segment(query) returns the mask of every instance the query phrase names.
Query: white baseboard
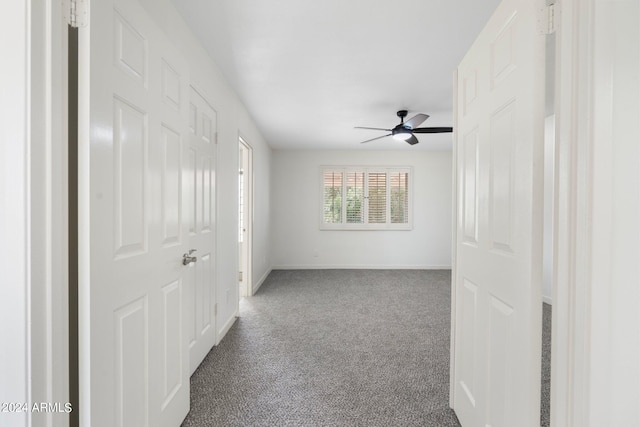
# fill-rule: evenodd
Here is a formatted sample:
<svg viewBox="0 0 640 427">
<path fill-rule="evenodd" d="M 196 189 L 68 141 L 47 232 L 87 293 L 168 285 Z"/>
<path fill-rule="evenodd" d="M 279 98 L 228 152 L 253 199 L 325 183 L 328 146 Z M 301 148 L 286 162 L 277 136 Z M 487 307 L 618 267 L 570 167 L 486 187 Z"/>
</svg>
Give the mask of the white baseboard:
<svg viewBox="0 0 640 427">
<path fill-rule="evenodd" d="M 281 265 L 272 267 L 273 270 L 294 270 L 307 269 L 311 270 L 316 269 L 385 269 L 414 270 L 450 270 L 452 266 L 448 265 L 437 266 L 433 265 L 382 265 L 378 264 L 368 265 L 315 265 Z"/>
<path fill-rule="evenodd" d="M 218 345 L 235 322 L 238 319 L 235 313 L 218 332 L 217 340 L 216 341 L 216 345 Z"/>
<path fill-rule="evenodd" d="M 547 296 L 542 296 L 542 300 L 543 302 L 548 304 L 550 305 L 554 304 L 552 302 L 552 298 Z"/>
<path fill-rule="evenodd" d="M 272 269 L 273 268 L 268 268 L 267 270 L 254 286 L 252 290 L 252 294 L 250 295 L 255 295 L 255 294 L 268 276 L 271 273 Z"/>
</svg>

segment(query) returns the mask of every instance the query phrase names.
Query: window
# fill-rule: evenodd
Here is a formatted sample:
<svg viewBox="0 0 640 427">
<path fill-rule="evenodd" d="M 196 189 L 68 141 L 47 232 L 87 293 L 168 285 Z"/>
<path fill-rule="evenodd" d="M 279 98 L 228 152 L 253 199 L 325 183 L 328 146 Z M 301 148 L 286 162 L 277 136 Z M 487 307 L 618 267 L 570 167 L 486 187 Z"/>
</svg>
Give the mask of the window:
<svg viewBox="0 0 640 427">
<path fill-rule="evenodd" d="M 371 168 L 355 167 L 321 167 L 321 183 L 322 187 L 321 198 L 322 212 L 321 229 L 334 230 L 406 230 L 411 229 L 410 200 L 411 168 L 407 167 L 396 168 L 380 167 Z"/>
</svg>

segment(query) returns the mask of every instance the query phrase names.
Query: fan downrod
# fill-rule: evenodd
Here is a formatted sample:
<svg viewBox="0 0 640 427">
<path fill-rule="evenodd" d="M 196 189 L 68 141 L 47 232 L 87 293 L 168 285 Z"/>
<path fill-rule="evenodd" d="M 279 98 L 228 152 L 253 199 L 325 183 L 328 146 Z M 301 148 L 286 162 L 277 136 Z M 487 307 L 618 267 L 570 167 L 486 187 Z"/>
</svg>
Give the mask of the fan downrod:
<svg viewBox="0 0 640 427">
<path fill-rule="evenodd" d="M 397 116 L 401 118 L 401 123 L 405 122 L 404 121 L 404 118 L 407 116 L 408 112 L 407 110 L 400 110 L 397 112 Z"/>
</svg>

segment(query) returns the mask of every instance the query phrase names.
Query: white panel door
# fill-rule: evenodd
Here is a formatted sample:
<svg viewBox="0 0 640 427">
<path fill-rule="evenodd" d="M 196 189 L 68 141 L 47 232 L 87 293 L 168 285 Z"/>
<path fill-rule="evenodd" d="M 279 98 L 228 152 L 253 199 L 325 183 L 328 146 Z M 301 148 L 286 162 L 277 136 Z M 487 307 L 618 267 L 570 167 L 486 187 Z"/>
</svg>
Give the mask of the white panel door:
<svg viewBox="0 0 640 427">
<path fill-rule="evenodd" d="M 187 274 L 188 316 L 189 330 L 188 334 L 190 366 L 190 372 L 193 373 L 214 345 L 216 340 L 215 315 L 215 239 L 215 212 L 215 184 L 217 136 L 217 113 L 196 88 L 191 87 L 189 98 L 189 143 L 185 179 L 190 182 L 188 198 L 188 239 L 190 248 L 197 250 L 195 254 L 198 258 L 198 262 L 190 268 Z"/>
<path fill-rule="evenodd" d="M 545 3 L 528 0 L 503 0 L 458 67 L 456 125 L 457 215 L 455 283 L 454 408 L 462 426 L 539 426 L 541 344 L 542 202 L 543 179 L 544 81 L 544 36 L 537 29 L 538 8 Z"/>
<path fill-rule="evenodd" d="M 188 79 L 186 63 L 136 0 L 97 0 L 90 3 L 90 24 L 81 35 L 81 97 L 88 103 L 84 122 L 88 128 L 88 169 L 89 188 L 83 205 L 89 208 L 83 219 L 89 230 L 89 270 L 83 270 L 80 307 L 81 395 L 80 416 L 84 425 L 95 427 L 130 426 L 134 427 L 178 426 L 189 410 L 189 365 L 185 316 L 185 273 L 189 269 L 182 264 L 182 256 L 188 248 L 188 230 L 185 215 L 188 184 L 183 178 L 188 138 Z"/>
</svg>

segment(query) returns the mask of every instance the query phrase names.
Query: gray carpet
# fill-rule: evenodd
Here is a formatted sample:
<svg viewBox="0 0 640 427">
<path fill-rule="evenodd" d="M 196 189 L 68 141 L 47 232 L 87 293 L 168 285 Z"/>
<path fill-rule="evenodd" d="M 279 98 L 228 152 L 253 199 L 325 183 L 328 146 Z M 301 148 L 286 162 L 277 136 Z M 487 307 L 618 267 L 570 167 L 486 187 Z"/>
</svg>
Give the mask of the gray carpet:
<svg viewBox="0 0 640 427">
<path fill-rule="evenodd" d="M 448 406 L 449 380 L 450 271 L 402 270 L 298 270 L 294 271 L 273 271 L 255 296 L 240 302 L 240 317 L 219 345 L 212 350 L 191 378 L 191 410 L 184 422 L 183 427 L 203 426 L 459 426 L 456 416 Z"/>
<path fill-rule="evenodd" d="M 457 418 L 448 405 L 450 302 L 450 271 L 386 270 L 304 270 L 300 271 L 273 271 L 255 296 L 242 301 L 239 319 L 218 346 L 213 349 L 191 378 L 191 410 L 182 426 L 459 426 Z"/>
<path fill-rule="evenodd" d="M 551 305 L 543 303 L 542 345 L 542 358 L 541 381 L 541 416 L 540 423 L 542 427 L 550 427 L 550 393 L 551 371 L 551 330 L 552 322 Z"/>
</svg>

